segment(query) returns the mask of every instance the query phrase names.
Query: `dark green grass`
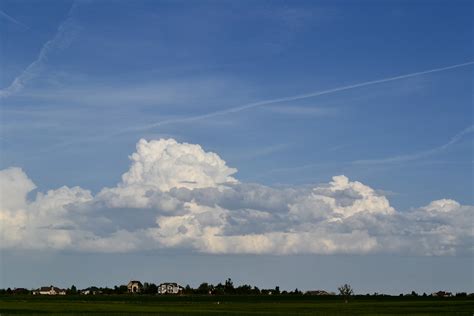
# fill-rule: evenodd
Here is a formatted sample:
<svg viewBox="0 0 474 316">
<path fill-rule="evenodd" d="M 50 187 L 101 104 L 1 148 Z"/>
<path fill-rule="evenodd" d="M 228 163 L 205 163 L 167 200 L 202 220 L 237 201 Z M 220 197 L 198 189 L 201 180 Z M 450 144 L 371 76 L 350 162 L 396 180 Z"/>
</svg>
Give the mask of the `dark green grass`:
<svg viewBox="0 0 474 316">
<path fill-rule="evenodd" d="M 274 296 L 182 296 L 178 297 L 166 296 L 112 296 L 72 296 L 58 297 L 36 296 L 0 296 L 0 316 L 15 315 L 66 315 L 70 316 L 89 315 L 112 315 L 117 316 L 140 315 L 285 315 L 467 315 L 471 316 L 474 312 L 474 298 L 390 297 L 383 296 L 373 297 L 359 296 L 351 298 L 346 305 L 341 297 Z"/>
</svg>

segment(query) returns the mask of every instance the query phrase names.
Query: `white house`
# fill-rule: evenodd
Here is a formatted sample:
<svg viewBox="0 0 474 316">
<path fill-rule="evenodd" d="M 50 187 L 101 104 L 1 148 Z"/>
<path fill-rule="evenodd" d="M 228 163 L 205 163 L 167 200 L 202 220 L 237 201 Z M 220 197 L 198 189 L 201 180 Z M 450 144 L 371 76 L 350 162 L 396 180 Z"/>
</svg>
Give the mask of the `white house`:
<svg viewBox="0 0 474 316">
<path fill-rule="evenodd" d="M 128 283 L 127 288 L 129 293 L 140 293 L 143 287 L 142 283 L 140 281 L 132 280 Z"/>
<path fill-rule="evenodd" d="M 38 295 L 66 295 L 66 290 L 55 287 L 51 285 L 52 286 L 46 287 L 42 287 L 34 292 L 33 294 Z"/>
<path fill-rule="evenodd" d="M 85 295 L 95 295 L 100 294 L 103 292 L 99 290 L 99 288 L 92 286 L 94 287 L 90 287 L 81 291 L 80 290 L 80 294 Z"/>
<path fill-rule="evenodd" d="M 176 283 L 163 283 L 158 286 L 158 294 L 164 295 L 165 294 L 180 294 L 184 289 L 183 287 Z"/>
</svg>

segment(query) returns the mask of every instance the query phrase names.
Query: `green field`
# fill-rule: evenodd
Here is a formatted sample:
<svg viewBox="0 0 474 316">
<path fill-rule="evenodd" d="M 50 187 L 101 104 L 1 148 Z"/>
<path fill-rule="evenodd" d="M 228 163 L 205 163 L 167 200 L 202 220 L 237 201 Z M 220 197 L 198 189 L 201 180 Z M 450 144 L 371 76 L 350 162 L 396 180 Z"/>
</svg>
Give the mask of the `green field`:
<svg viewBox="0 0 474 316">
<path fill-rule="evenodd" d="M 474 298 L 470 297 L 437 298 L 433 297 L 389 297 L 383 296 L 373 297 L 359 296 L 351 298 L 346 305 L 341 297 L 276 296 L 182 296 L 178 297 L 138 296 L 66 296 L 60 297 L 30 296 L 9 295 L 11 296 L 0 296 L 0 315 L 94 315 L 197 315 L 470 315 L 474 314 Z"/>
</svg>

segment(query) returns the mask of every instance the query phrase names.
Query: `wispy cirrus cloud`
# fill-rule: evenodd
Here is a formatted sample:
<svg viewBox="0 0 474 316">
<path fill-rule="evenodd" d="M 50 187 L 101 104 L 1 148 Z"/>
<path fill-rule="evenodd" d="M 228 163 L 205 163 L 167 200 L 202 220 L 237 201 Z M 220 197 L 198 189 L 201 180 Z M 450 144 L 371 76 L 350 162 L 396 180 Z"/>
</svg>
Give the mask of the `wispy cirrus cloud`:
<svg viewBox="0 0 474 316">
<path fill-rule="evenodd" d="M 36 59 L 25 68 L 12 82 L 8 87 L 0 90 L 0 100 L 11 96 L 21 91 L 28 82 L 37 77 L 42 70 L 49 55 L 55 50 L 64 47 L 70 42 L 77 31 L 78 27 L 73 17 L 73 14 L 77 6 L 77 2 L 74 2 L 67 15 L 67 17 L 59 26 L 53 38 L 47 41 L 42 47 Z M 5 16 L 4 12 L 1 16 Z"/>
<path fill-rule="evenodd" d="M 286 97 L 269 99 L 250 103 L 226 109 L 198 115 L 172 119 L 160 121 L 155 123 L 129 128 L 122 131 L 123 132 L 129 132 L 145 130 L 171 124 L 191 122 L 239 112 L 267 105 L 286 102 L 306 99 L 326 95 L 332 94 L 353 89 L 380 84 L 429 74 L 433 73 L 440 72 L 473 65 L 474 61 L 468 61 L 468 62 L 417 72 L 375 80 L 367 81 L 350 85 L 343 86 L 330 89 Z"/>
<path fill-rule="evenodd" d="M 101 86 L 97 87 L 83 86 L 69 90 L 65 89 L 56 90 L 52 93 L 38 90 L 29 91 L 26 95 L 30 97 L 52 100 L 79 100 L 89 105 L 112 105 L 116 108 L 121 104 L 125 107 L 131 103 L 139 103 L 147 106 L 177 103 L 188 109 L 190 103 L 197 99 L 204 101 L 211 95 L 217 95 L 218 99 L 214 101 L 216 107 L 218 102 L 230 91 L 226 84 L 218 83 L 212 80 L 206 79 L 202 80 L 192 80 L 185 82 L 162 82 L 140 86 L 121 87 L 118 92 L 115 86 Z M 219 116 L 223 116 L 260 107 L 270 111 L 284 115 L 293 115 L 330 116 L 338 113 L 338 109 L 327 107 L 321 107 L 281 104 L 286 102 L 301 100 L 324 95 L 337 93 L 362 87 L 415 77 L 437 72 L 441 72 L 472 65 L 474 61 L 464 63 L 376 80 L 320 91 L 280 98 L 270 99 L 249 103 L 239 106 L 202 114 L 184 116 L 178 115 L 174 112 L 170 112 L 169 115 L 159 115 L 162 119 L 152 124 L 144 122 L 136 126 L 113 128 L 109 133 L 87 137 L 81 137 L 77 139 L 71 139 L 54 145 L 55 148 L 72 145 L 81 142 L 94 142 L 101 141 L 122 135 L 126 133 L 140 133 L 160 127 L 177 124 L 183 124 L 210 119 Z"/>
<path fill-rule="evenodd" d="M 448 148 L 462 140 L 465 136 L 474 132 L 474 125 L 471 125 L 455 135 L 446 143 L 440 146 L 430 149 L 409 154 L 395 156 L 378 159 L 371 159 L 359 160 L 352 162 L 355 164 L 382 164 L 399 163 L 416 160 L 428 157 L 444 151 L 448 149 Z"/>
<path fill-rule="evenodd" d="M 307 116 L 311 117 L 332 116 L 338 114 L 338 109 L 327 107 L 323 107 L 311 105 L 306 106 L 294 105 L 275 105 L 273 106 L 267 106 L 265 109 L 271 112 L 284 115 Z"/>
<path fill-rule="evenodd" d="M 466 128 L 455 135 L 446 143 L 440 146 L 426 150 L 408 154 L 399 155 L 377 159 L 364 159 L 352 161 L 322 162 L 309 163 L 307 164 L 296 166 L 282 167 L 269 170 L 258 175 L 258 179 L 273 174 L 280 174 L 300 172 L 317 168 L 326 168 L 345 167 L 369 165 L 384 165 L 401 163 L 414 161 L 430 157 L 445 151 L 468 135 L 474 132 L 474 124 Z M 329 148 L 328 151 L 336 151 L 352 145 L 348 144 L 344 144 Z M 442 162 L 437 162 L 443 164 L 450 163 L 449 162 Z"/>
<path fill-rule="evenodd" d="M 13 17 L 4 12 L 5 11 L 0 10 L 0 17 L 10 22 L 11 23 L 18 25 L 26 29 L 29 29 L 29 27 L 23 23 L 19 21 Z"/>
</svg>

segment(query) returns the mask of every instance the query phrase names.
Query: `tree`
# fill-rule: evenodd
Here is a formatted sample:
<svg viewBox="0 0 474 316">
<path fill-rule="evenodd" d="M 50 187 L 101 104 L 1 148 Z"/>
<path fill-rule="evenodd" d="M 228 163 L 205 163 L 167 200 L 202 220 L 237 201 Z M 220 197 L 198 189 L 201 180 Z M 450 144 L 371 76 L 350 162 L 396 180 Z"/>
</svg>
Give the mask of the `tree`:
<svg viewBox="0 0 474 316">
<path fill-rule="evenodd" d="M 280 293 L 280 288 L 281 287 L 277 286 L 276 285 L 274 293 L 275 295 L 279 295 Z"/>
<path fill-rule="evenodd" d="M 143 293 L 146 294 L 157 294 L 158 288 L 156 284 L 152 283 L 145 282 L 143 288 Z"/>
<path fill-rule="evenodd" d="M 240 295 L 248 295 L 252 294 L 252 287 L 249 285 L 244 285 L 246 284 L 239 286 L 235 288 L 235 294 Z"/>
<path fill-rule="evenodd" d="M 126 285 L 122 285 L 118 286 L 114 286 L 114 290 L 115 294 L 126 294 L 128 291 L 128 289 Z"/>
<path fill-rule="evenodd" d="M 224 295 L 225 293 L 225 287 L 222 283 L 218 283 L 212 290 L 212 293 L 216 295 Z"/>
<path fill-rule="evenodd" d="M 197 292 L 199 294 L 205 295 L 210 294 L 210 293 L 212 289 L 211 287 L 208 283 L 204 282 L 198 287 Z"/>
<path fill-rule="evenodd" d="M 260 295 L 261 293 L 260 289 L 256 286 L 254 286 L 252 290 L 252 294 L 256 295 Z"/>
<path fill-rule="evenodd" d="M 75 285 L 72 285 L 71 288 L 66 290 L 66 293 L 69 295 L 76 295 L 77 293 L 77 289 Z"/>
<path fill-rule="evenodd" d="M 294 291 L 289 293 L 291 295 L 302 295 L 303 293 L 302 291 L 298 290 L 298 289 L 297 287 Z"/>
<path fill-rule="evenodd" d="M 349 284 L 345 284 L 339 287 L 338 286 L 339 294 L 339 295 L 344 296 L 345 300 L 345 304 L 346 303 L 348 302 L 348 298 L 353 294 L 353 290 L 351 286 Z"/>
<path fill-rule="evenodd" d="M 232 280 L 229 277 L 225 282 L 224 288 L 225 294 L 234 294 L 235 290 Z"/>
<path fill-rule="evenodd" d="M 193 290 L 189 284 L 188 283 L 185 287 L 184 292 L 184 294 L 188 295 L 193 294 Z"/>
<path fill-rule="evenodd" d="M 101 290 L 103 294 L 108 294 L 106 295 L 114 294 L 114 289 L 107 287 L 103 288 L 100 288 L 100 290 Z"/>
</svg>

